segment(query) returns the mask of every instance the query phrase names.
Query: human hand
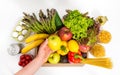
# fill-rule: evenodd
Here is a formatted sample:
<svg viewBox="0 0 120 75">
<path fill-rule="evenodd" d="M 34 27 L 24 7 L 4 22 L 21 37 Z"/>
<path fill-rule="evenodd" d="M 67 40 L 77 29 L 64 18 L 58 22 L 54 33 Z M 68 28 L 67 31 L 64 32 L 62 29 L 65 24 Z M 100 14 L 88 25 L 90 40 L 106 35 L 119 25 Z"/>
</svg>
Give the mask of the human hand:
<svg viewBox="0 0 120 75">
<path fill-rule="evenodd" d="M 48 44 L 48 39 L 47 39 L 40 45 L 39 49 L 37 57 L 38 57 L 42 59 L 41 61 L 44 63 L 46 62 L 49 56 L 52 52 L 52 50 L 50 50 L 50 49 L 47 44 Z"/>
<path fill-rule="evenodd" d="M 52 52 L 52 50 L 50 50 L 50 49 L 47 44 L 48 44 L 48 40 L 46 39 L 41 45 L 39 48 L 38 54 L 37 55 L 35 59 L 33 60 L 22 69 L 15 74 L 16 75 L 32 75 L 44 64 L 47 60 L 49 56 Z"/>
</svg>

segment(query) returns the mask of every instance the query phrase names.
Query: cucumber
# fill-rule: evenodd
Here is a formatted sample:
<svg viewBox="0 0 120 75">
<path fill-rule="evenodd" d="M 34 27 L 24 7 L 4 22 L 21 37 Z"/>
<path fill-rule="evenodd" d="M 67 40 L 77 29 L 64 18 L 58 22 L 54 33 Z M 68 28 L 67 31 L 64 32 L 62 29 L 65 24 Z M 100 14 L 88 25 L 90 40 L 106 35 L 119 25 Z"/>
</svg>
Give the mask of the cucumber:
<svg viewBox="0 0 120 75">
<path fill-rule="evenodd" d="M 59 16 L 58 12 L 56 10 L 55 17 L 55 21 L 56 29 L 59 30 L 63 25 L 62 21 Z"/>
</svg>

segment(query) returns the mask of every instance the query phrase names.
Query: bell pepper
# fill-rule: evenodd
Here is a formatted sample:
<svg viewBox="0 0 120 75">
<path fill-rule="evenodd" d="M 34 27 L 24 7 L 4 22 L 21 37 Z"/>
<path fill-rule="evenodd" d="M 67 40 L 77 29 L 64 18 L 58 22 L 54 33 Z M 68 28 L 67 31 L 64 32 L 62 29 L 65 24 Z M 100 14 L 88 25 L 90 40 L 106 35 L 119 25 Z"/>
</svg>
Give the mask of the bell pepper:
<svg viewBox="0 0 120 75">
<path fill-rule="evenodd" d="M 57 53 L 61 55 L 63 55 L 63 56 L 68 54 L 69 50 L 67 46 L 67 42 L 66 41 L 62 41 L 62 43 L 59 50 L 57 50 Z"/>
<path fill-rule="evenodd" d="M 71 63 L 80 63 L 81 62 L 83 58 L 82 59 L 82 55 L 80 51 L 76 52 L 78 53 L 73 52 L 69 52 L 68 55 L 68 61 Z"/>
</svg>

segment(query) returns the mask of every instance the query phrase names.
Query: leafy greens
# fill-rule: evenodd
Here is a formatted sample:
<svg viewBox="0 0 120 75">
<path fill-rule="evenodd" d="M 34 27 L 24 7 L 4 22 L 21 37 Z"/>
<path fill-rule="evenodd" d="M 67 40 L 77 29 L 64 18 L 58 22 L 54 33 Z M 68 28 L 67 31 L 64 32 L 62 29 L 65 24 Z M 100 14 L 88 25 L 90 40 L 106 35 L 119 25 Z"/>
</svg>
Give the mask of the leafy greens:
<svg viewBox="0 0 120 75">
<path fill-rule="evenodd" d="M 71 30 L 71 31 L 73 35 L 73 39 L 80 41 L 82 39 L 88 37 L 87 32 L 88 28 L 92 26 L 93 26 L 94 22 L 95 21 L 91 18 L 87 17 L 82 14 L 77 10 L 73 10 L 75 11 L 69 11 L 67 15 L 65 15 L 64 21 L 64 25 Z"/>
</svg>

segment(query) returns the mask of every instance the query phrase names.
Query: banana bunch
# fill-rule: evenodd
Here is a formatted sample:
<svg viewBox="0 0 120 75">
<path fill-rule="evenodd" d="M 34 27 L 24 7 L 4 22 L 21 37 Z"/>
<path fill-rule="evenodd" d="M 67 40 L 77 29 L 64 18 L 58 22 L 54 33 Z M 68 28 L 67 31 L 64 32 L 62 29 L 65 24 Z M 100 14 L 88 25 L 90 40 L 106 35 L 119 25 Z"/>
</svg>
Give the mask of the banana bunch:
<svg viewBox="0 0 120 75">
<path fill-rule="evenodd" d="M 31 50 L 32 49 L 40 45 L 49 35 L 47 34 L 36 34 L 32 35 L 25 40 L 25 43 L 29 44 L 21 50 L 21 53 L 24 54 Z"/>
</svg>

